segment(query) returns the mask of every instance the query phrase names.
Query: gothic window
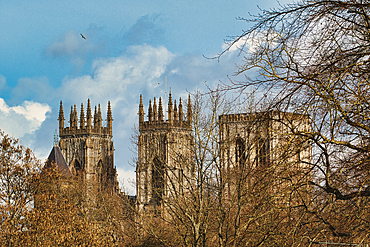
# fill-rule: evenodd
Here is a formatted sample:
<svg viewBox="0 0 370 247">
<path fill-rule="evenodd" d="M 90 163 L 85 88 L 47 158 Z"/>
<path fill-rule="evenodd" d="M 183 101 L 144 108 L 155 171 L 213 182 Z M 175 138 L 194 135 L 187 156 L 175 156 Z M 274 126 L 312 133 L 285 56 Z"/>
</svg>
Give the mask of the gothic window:
<svg viewBox="0 0 370 247">
<path fill-rule="evenodd" d="M 245 165 L 246 160 L 246 156 L 245 143 L 243 139 L 239 137 L 238 136 L 236 140 L 235 151 L 235 163 L 240 166 Z"/>
<path fill-rule="evenodd" d="M 143 180 L 144 182 L 144 190 L 145 200 L 148 200 L 148 176 L 147 172 L 148 174 L 147 169 L 144 174 Z"/>
<path fill-rule="evenodd" d="M 78 160 L 74 159 L 76 160 L 73 160 L 71 168 L 72 172 L 74 175 L 78 175 L 81 174 L 82 170 L 82 167 Z"/>
<path fill-rule="evenodd" d="M 106 175 L 107 175 L 103 170 L 103 164 L 101 160 L 99 160 L 97 167 L 98 181 L 101 185 L 107 181 L 105 181 L 106 179 Z"/>
<path fill-rule="evenodd" d="M 155 202 L 159 204 L 162 199 L 162 198 L 164 190 L 164 167 L 162 163 L 160 162 L 158 158 L 155 158 L 153 161 L 152 172 L 152 196 Z"/>
<path fill-rule="evenodd" d="M 267 138 L 260 137 L 258 140 L 256 154 L 256 166 L 264 166 L 268 165 L 269 161 L 269 143 Z"/>
</svg>

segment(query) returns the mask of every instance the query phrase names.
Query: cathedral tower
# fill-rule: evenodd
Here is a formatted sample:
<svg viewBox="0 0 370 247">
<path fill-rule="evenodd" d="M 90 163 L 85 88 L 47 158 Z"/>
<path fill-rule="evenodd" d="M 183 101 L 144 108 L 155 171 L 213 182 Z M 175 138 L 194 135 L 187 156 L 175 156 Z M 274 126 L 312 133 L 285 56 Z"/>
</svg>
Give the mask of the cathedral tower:
<svg viewBox="0 0 370 247">
<path fill-rule="evenodd" d="M 306 132 L 311 130 L 311 123 L 309 115 L 298 114 L 278 111 L 268 111 L 266 112 L 244 113 L 224 115 L 219 116 L 220 134 L 220 143 L 221 159 L 225 169 L 231 169 L 246 165 L 256 167 L 267 167 L 278 160 L 285 159 L 292 163 L 295 162 L 302 163 L 311 161 L 311 146 L 307 144 L 301 147 L 302 140 L 292 133 Z"/>
<path fill-rule="evenodd" d="M 106 126 L 103 127 L 103 122 L 101 108 L 100 104 L 95 107 L 94 116 L 92 116 L 92 111 L 90 103 L 90 99 L 88 101 L 85 116 L 84 105 L 81 103 L 80 114 L 80 118 L 78 119 L 76 103 L 71 109 L 69 123 L 69 127 L 64 127 L 64 113 L 62 101 L 60 102 L 59 119 L 59 138 L 60 136 L 59 146 L 71 172 L 75 175 L 80 176 L 88 182 L 101 185 L 111 189 L 114 191 L 118 190 L 118 186 L 116 169 L 113 162 L 114 152 L 112 137 L 112 112 L 110 102 L 108 102 L 108 108 L 106 122 Z"/>
<path fill-rule="evenodd" d="M 232 114 L 219 116 L 219 130 L 220 150 L 222 166 L 222 172 L 226 179 L 227 183 L 225 187 L 227 195 L 231 195 L 241 183 L 247 187 L 252 183 L 261 181 L 262 177 L 267 178 L 272 174 L 277 177 L 276 182 L 271 189 L 271 193 L 275 193 L 280 189 L 286 187 L 288 183 L 285 181 L 295 182 L 299 181 L 305 185 L 300 188 L 309 189 L 307 180 L 311 178 L 309 164 L 312 158 L 312 148 L 310 143 L 307 139 L 304 134 L 311 131 L 311 120 L 309 115 L 276 111 L 267 111 L 265 112 L 259 112 Z M 285 202 L 288 200 L 282 198 L 280 202 Z M 285 197 L 283 193 L 281 197 Z"/>
<path fill-rule="evenodd" d="M 188 101 L 186 119 L 184 115 L 182 102 L 180 98 L 178 106 L 175 100 L 173 105 L 171 93 L 170 92 L 168 102 L 168 119 L 164 119 L 162 103 L 162 99 L 159 97 L 158 105 L 155 97 L 152 105 L 151 99 L 149 102 L 147 121 L 144 118 L 144 109 L 142 95 L 140 95 L 139 114 L 139 129 L 140 133 L 138 143 L 138 148 L 139 156 L 136 170 L 137 190 L 137 205 L 141 211 L 153 212 L 157 214 L 163 212 L 162 209 L 176 196 L 180 193 L 184 193 L 190 180 L 194 172 L 192 145 L 193 147 L 192 132 L 192 115 L 190 94 Z"/>
</svg>

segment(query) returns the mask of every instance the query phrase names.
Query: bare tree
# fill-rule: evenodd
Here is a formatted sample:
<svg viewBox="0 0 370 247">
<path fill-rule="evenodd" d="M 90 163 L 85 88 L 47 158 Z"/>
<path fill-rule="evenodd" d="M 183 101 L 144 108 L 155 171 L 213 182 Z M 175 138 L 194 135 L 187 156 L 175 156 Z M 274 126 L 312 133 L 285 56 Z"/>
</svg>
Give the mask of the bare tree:
<svg viewBox="0 0 370 247">
<path fill-rule="evenodd" d="M 235 81 L 225 86 L 229 89 L 243 91 L 252 88 L 272 98 L 268 109 L 311 116 L 312 130 L 291 129 L 290 134 L 310 141 L 313 146 L 313 159 L 306 163 L 314 173 L 310 181 L 312 197 L 312 205 L 302 205 L 301 209 L 307 217 L 300 225 L 310 225 L 312 230 L 306 232 L 306 239 L 321 238 L 335 238 L 339 241 L 352 241 L 358 243 L 369 240 L 368 235 L 362 230 L 368 228 L 370 187 L 369 180 L 369 111 L 369 15 L 370 5 L 368 1 L 349 0 L 335 1 L 306 0 L 282 6 L 278 9 L 265 10 L 248 20 L 253 22 L 254 26 L 231 41 L 230 46 L 241 44 L 240 51 L 245 60 L 236 73 L 248 75 L 244 81 Z"/>
<path fill-rule="evenodd" d="M 188 132 L 180 137 L 182 128 L 173 129 L 167 133 L 166 141 L 168 147 L 164 153 L 160 129 L 152 132 L 139 138 L 139 142 L 145 140 L 145 147 L 141 147 L 142 153 L 139 155 L 145 156 L 148 164 L 140 163 L 137 169 L 146 169 L 148 165 L 152 167 L 149 175 L 153 178 L 146 179 L 147 183 L 143 188 L 147 187 L 153 197 L 151 201 L 159 202 L 161 206 L 156 206 L 162 211 L 138 210 L 138 227 L 147 235 L 141 241 L 144 246 L 149 245 L 149 240 L 157 245 L 172 246 L 178 245 L 185 246 L 206 246 L 215 235 L 215 213 L 217 209 L 217 186 L 216 179 L 220 162 L 218 144 L 218 116 L 228 111 L 228 105 L 224 98 L 216 92 L 204 96 L 199 92 L 195 92 L 192 96 L 191 108 L 187 108 L 187 118 L 183 123 L 186 127 Z M 151 205 L 147 205 L 149 209 Z"/>
<path fill-rule="evenodd" d="M 292 130 L 303 130 L 305 126 L 309 126 L 309 117 L 305 115 L 266 111 L 257 112 L 251 107 L 245 107 L 248 112 L 241 114 L 230 114 L 237 109 L 224 96 L 221 89 L 206 94 L 194 93 L 192 99 L 192 145 L 176 145 L 180 141 L 185 142 L 185 139 L 172 138 L 173 132 L 167 142 L 163 142 L 163 130 L 162 125 L 140 137 L 135 143 L 141 145 L 139 157 L 145 157 L 137 167 L 141 178 L 138 185 L 152 194 L 138 193 L 139 198 L 154 195 L 147 205 L 138 207 L 136 221 L 142 235 L 138 243 L 144 246 L 203 246 L 207 245 L 218 246 L 238 246 L 242 245 L 253 246 L 263 245 L 279 246 L 285 242 L 292 244 L 295 240 L 295 229 L 299 227 L 305 212 L 298 212 L 295 208 L 308 207 L 311 201 L 307 197 L 307 179 L 303 177 L 305 173 L 312 174 L 311 170 L 300 167 L 309 158 L 299 155 L 306 149 L 310 158 L 310 146 L 306 138 L 291 135 Z M 152 171 L 143 176 L 139 169 L 148 170 L 149 166 Z M 143 122 L 143 131 L 148 131 L 149 122 Z M 163 155 L 164 144 L 168 144 L 167 157 Z M 287 236 L 283 231 L 291 231 Z M 165 163 L 165 158 L 171 162 Z M 187 172 L 190 167 L 193 172 Z M 301 221 L 295 221 L 298 217 Z M 147 183 L 142 185 L 143 180 Z"/>
</svg>

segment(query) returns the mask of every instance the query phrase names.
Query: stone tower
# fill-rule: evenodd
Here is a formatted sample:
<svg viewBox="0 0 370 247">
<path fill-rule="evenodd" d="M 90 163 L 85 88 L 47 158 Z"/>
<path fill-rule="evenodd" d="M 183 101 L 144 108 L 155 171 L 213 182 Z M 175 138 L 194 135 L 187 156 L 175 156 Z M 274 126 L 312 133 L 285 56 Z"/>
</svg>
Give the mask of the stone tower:
<svg viewBox="0 0 370 247">
<path fill-rule="evenodd" d="M 254 166 L 268 166 L 273 162 L 282 159 L 281 155 L 291 155 L 284 158 L 292 162 L 299 161 L 311 161 L 311 146 L 296 146 L 300 143 L 296 135 L 290 134 L 311 130 L 311 123 L 309 115 L 305 115 L 278 111 L 267 111 L 269 112 L 246 113 L 223 115 L 219 116 L 220 134 L 220 146 L 223 164 L 227 169 L 247 164 Z"/>
<path fill-rule="evenodd" d="M 190 94 L 188 101 L 186 119 L 183 110 L 181 98 L 177 107 L 176 99 L 173 105 L 171 93 L 170 92 L 168 103 L 168 120 L 164 119 L 162 101 L 159 97 L 158 108 L 155 97 L 153 103 L 149 99 L 149 106 L 148 110 L 147 121 L 144 120 L 144 109 L 142 95 L 140 95 L 139 114 L 139 131 L 140 133 L 138 143 L 138 161 L 136 170 L 137 190 L 137 205 L 140 211 L 151 212 L 155 214 L 161 214 L 166 204 L 171 203 L 171 199 L 184 192 L 191 182 L 194 173 L 193 154 L 192 148 L 193 144 L 192 135 L 192 115 Z"/>
<path fill-rule="evenodd" d="M 249 181 L 256 179 L 253 174 L 258 174 L 258 171 L 266 171 L 273 166 L 277 167 L 276 172 L 290 177 L 291 180 L 300 179 L 310 173 L 309 168 L 306 164 L 310 164 L 312 157 L 312 149 L 311 145 L 303 135 L 299 135 L 299 133 L 308 133 L 311 129 L 311 120 L 309 115 L 300 114 L 277 111 L 246 113 L 223 115 L 219 116 L 220 149 L 223 172 L 227 178 L 228 183 L 226 187 L 228 195 L 235 189 L 235 185 L 232 185 L 235 179 L 239 179 L 246 174 L 252 175 L 245 181 Z M 279 182 L 280 186 L 285 186 L 283 182 Z"/>
<path fill-rule="evenodd" d="M 59 119 L 59 138 L 60 136 L 59 146 L 72 174 L 79 176 L 88 182 L 101 185 L 114 191 L 118 191 L 118 186 L 116 169 L 113 162 L 114 154 L 114 148 L 112 138 L 112 114 L 110 102 L 108 102 L 108 109 L 105 127 L 103 124 L 102 114 L 100 104 L 95 107 L 94 116 L 92 116 L 92 111 L 90 103 L 90 99 L 88 99 L 87 107 L 85 116 L 84 106 L 81 103 L 80 118 L 78 118 L 76 104 L 71 108 L 69 124 L 69 128 L 64 126 L 64 113 L 62 101 L 60 102 Z"/>
</svg>

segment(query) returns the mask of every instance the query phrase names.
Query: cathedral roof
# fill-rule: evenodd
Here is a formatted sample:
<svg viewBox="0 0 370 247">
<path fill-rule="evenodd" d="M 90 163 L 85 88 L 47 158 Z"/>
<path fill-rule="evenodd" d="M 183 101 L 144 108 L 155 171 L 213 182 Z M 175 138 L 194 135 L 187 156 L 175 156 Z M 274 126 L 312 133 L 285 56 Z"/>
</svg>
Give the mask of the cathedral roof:
<svg viewBox="0 0 370 247">
<path fill-rule="evenodd" d="M 60 172 L 61 175 L 68 176 L 72 176 L 72 174 L 68 166 L 60 149 L 58 146 L 54 146 L 45 164 L 44 169 L 47 168 L 55 168 L 55 165 L 58 172 Z"/>
</svg>

